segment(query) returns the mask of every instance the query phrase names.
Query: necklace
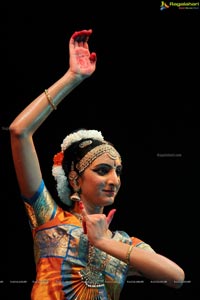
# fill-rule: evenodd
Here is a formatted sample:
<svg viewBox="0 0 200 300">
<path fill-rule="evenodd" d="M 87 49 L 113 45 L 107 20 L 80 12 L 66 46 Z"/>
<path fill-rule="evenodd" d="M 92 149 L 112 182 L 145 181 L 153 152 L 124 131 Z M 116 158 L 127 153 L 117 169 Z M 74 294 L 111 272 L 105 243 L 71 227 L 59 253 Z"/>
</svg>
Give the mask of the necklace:
<svg viewBox="0 0 200 300">
<path fill-rule="evenodd" d="M 80 272 L 82 279 L 86 285 L 86 286 L 95 288 L 98 287 L 104 286 L 105 281 L 103 271 L 104 271 L 109 260 L 109 256 L 106 253 L 99 250 L 89 243 L 88 261 L 86 267 L 80 271 Z"/>
<path fill-rule="evenodd" d="M 103 271 L 104 271 L 109 260 L 110 259 L 107 253 L 103 252 L 96 248 L 89 242 L 88 243 L 88 261 L 86 267 L 84 268 L 79 272 L 83 281 L 87 287 L 94 288 L 100 287 L 104 286 L 105 281 Z M 81 214 L 78 213 L 71 210 L 71 213 L 79 219 L 82 225 L 82 218 Z"/>
</svg>

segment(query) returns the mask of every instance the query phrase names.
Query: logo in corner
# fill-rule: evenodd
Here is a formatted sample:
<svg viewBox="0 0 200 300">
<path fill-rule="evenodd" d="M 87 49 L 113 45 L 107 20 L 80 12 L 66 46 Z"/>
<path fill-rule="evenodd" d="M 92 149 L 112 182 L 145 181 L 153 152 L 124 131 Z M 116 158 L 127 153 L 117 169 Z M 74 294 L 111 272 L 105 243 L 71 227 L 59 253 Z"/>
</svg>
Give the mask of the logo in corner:
<svg viewBox="0 0 200 300">
<path fill-rule="evenodd" d="M 183 10 L 199 10 L 200 8 L 200 2 L 181 2 L 167 1 L 168 3 L 164 2 L 166 1 L 161 1 L 160 10 L 162 11 L 170 8 L 174 9 Z"/>
<path fill-rule="evenodd" d="M 169 8 L 170 7 L 166 2 L 162 1 L 161 2 L 160 9 L 161 11 Z"/>
</svg>

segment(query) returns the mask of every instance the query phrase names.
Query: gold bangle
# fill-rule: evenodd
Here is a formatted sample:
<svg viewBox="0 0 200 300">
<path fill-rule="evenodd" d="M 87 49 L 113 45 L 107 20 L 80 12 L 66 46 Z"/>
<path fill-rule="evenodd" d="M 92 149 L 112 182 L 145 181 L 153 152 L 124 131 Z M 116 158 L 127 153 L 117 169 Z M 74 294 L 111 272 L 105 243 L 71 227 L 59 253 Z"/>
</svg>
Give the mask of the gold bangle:
<svg viewBox="0 0 200 300">
<path fill-rule="evenodd" d="M 127 252 L 125 260 L 126 264 L 130 264 L 130 256 L 133 248 L 133 244 L 132 246 L 131 244 Z"/>
<path fill-rule="evenodd" d="M 55 111 L 57 108 L 54 104 L 52 99 L 50 95 L 49 94 L 48 90 L 46 88 L 44 91 L 48 101 L 51 106 Z"/>
</svg>

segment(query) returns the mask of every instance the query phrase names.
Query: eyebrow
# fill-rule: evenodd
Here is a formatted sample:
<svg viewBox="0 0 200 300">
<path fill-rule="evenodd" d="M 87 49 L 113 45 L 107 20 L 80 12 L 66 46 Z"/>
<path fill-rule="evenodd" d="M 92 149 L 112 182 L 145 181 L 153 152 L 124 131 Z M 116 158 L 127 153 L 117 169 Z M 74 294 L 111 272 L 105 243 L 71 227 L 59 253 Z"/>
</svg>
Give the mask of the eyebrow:
<svg viewBox="0 0 200 300">
<path fill-rule="evenodd" d="M 120 167 L 122 167 L 122 164 L 120 164 L 114 165 L 114 166 L 108 163 L 100 163 L 98 164 L 92 167 L 94 167 L 105 166 L 103 165 L 115 168 Z"/>
</svg>

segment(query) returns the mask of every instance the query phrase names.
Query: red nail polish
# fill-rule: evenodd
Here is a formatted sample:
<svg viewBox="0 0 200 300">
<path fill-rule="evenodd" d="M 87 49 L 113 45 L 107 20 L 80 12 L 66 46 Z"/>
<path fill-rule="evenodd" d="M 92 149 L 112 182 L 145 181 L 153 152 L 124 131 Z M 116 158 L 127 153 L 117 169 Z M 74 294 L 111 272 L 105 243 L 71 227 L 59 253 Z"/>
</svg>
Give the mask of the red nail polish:
<svg viewBox="0 0 200 300">
<path fill-rule="evenodd" d="M 83 209 L 84 208 L 82 200 L 81 202 L 80 200 L 79 205 L 80 209 Z"/>
</svg>

